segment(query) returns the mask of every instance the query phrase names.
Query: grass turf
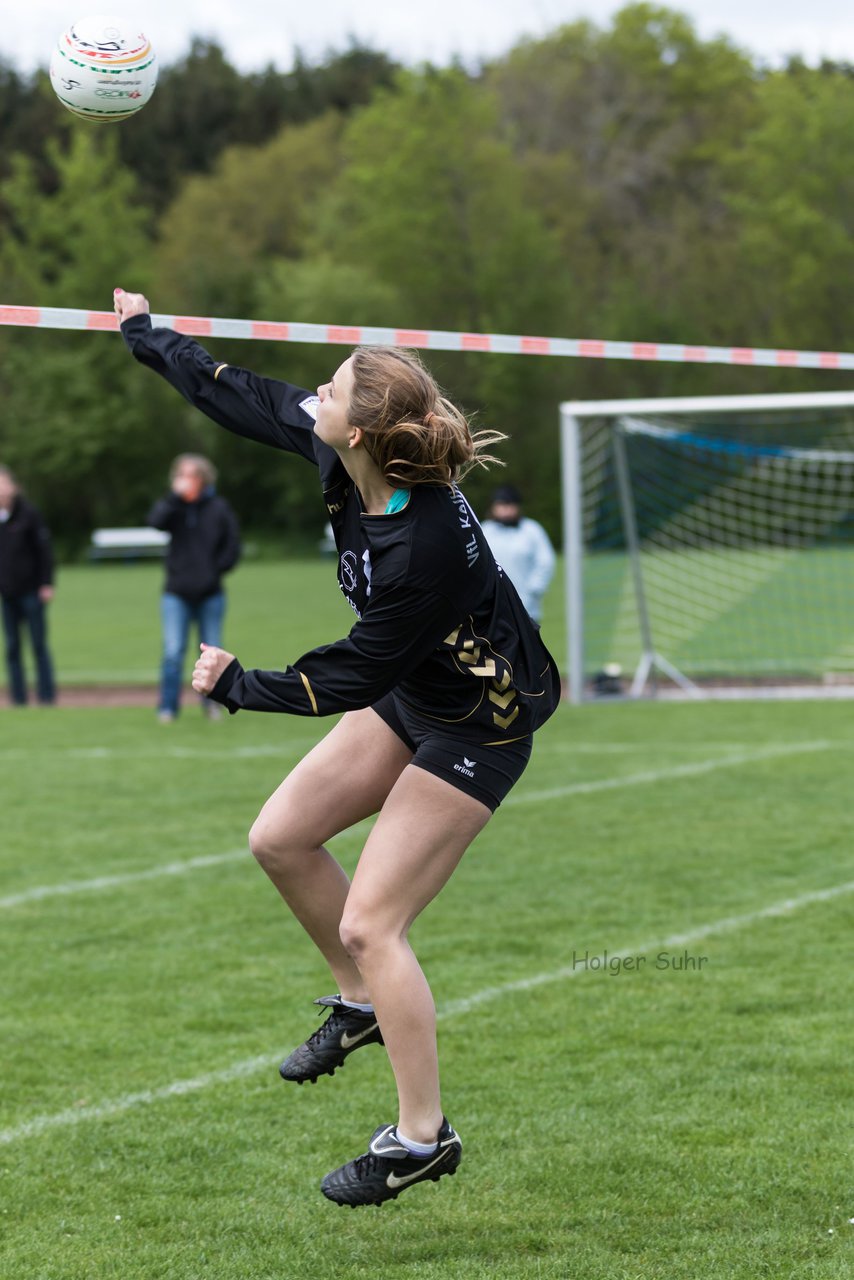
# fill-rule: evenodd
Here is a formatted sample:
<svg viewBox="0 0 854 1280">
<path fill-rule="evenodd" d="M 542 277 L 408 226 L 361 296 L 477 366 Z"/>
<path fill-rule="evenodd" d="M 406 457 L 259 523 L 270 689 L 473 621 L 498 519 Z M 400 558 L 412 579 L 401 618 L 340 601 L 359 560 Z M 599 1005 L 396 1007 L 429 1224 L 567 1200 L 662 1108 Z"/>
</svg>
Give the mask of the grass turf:
<svg viewBox="0 0 854 1280">
<path fill-rule="evenodd" d="M 245 852 L 245 831 L 263 799 L 321 729 L 311 721 L 243 714 L 216 725 L 188 713 L 175 726 L 158 726 L 147 710 L 5 712 L 2 902 L 4 1084 L 0 1117 L 1 1274 L 5 1280 L 258 1280 L 276 1277 L 561 1277 L 606 1280 L 850 1276 L 854 1210 L 847 1167 L 850 894 L 840 893 L 773 916 L 754 916 L 768 905 L 851 881 L 850 710 L 841 704 L 564 707 L 542 732 L 529 771 L 412 934 L 439 1001 L 445 1108 L 464 1138 L 464 1164 L 455 1180 L 413 1189 L 381 1210 L 344 1211 L 319 1196 L 319 1177 L 361 1150 L 375 1125 L 394 1116 L 393 1085 L 383 1051 L 370 1047 L 315 1088 L 289 1089 L 276 1077 L 276 1059 L 316 1025 L 310 998 L 330 988 L 323 966 Z M 644 955 L 640 971 L 584 968 L 583 955 Z M 353 866 L 364 827 L 336 841 L 344 865 Z M 705 926 L 746 914 L 750 919 L 698 936 Z M 672 966 L 687 951 L 700 968 Z"/>
<path fill-rule="evenodd" d="M 155 682 L 158 677 L 160 642 L 159 599 L 163 584 L 163 566 L 146 562 L 127 565 L 110 564 L 66 566 L 59 571 L 57 595 L 51 610 L 51 641 L 60 685 Z M 280 668 L 312 647 L 346 634 L 353 622 L 352 613 L 335 587 L 335 562 L 318 558 L 277 562 L 247 561 L 226 582 L 228 597 L 224 642 L 255 667 Z M 196 638 L 192 636 L 186 666 L 189 675 Z"/>
</svg>

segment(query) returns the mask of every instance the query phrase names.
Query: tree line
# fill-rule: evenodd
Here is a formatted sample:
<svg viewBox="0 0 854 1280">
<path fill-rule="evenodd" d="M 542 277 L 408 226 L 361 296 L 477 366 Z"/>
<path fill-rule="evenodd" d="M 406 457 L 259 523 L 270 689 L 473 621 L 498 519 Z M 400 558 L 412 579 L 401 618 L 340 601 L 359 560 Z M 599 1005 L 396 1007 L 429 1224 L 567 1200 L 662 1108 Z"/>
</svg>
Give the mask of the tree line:
<svg viewBox="0 0 854 1280">
<path fill-rule="evenodd" d="M 845 64 L 762 66 L 726 39 L 703 40 L 679 12 L 642 3 L 624 7 L 607 27 L 576 22 L 480 66 L 401 68 L 381 52 L 355 46 L 287 72 L 238 73 L 215 44 L 195 42 L 186 59 L 164 71 L 154 97 L 138 118 L 108 129 L 75 120 L 55 102 L 44 72 L 28 79 L 0 66 L 0 302 L 105 309 L 115 284 L 148 292 L 156 311 L 337 323 L 735 345 L 852 349 L 848 301 L 854 270 L 854 177 L 848 151 L 854 131 L 854 71 Z M 130 360 L 116 336 L 9 329 L 0 333 L 0 455 L 20 476 L 69 546 L 82 543 L 96 524 L 137 522 L 162 483 L 169 458 L 185 447 L 203 449 L 221 468 L 221 485 L 249 527 L 285 541 L 315 542 L 322 516 L 309 469 L 218 432 Z M 429 364 L 451 394 L 485 425 L 507 431 L 506 476 L 524 489 L 530 510 L 559 534 L 557 406 L 560 399 L 839 388 L 843 374 L 434 353 Z M 310 387 L 327 378 L 344 353 L 322 346 L 211 342 L 217 356 Z M 466 488 L 482 508 L 496 476 L 472 476 Z"/>
</svg>

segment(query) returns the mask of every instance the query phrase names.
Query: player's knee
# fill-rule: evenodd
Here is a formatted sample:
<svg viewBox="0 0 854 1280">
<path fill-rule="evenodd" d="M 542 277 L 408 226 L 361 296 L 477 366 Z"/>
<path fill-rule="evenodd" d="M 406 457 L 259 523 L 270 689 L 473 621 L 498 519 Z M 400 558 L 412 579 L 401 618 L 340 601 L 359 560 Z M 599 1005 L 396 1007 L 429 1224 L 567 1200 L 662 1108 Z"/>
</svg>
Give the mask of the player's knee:
<svg viewBox="0 0 854 1280">
<path fill-rule="evenodd" d="M 249 847 L 253 855 L 265 871 L 283 871 L 288 863 L 290 844 L 286 831 L 282 827 L 272 825 L 262 813 L 256 820 L 249 832 Z"/>
<path fill-rule="evenodd" d="M 339 926 L 339 936 L 343 946 L 353 960 L 358 961 L 370 948 L 382 945 L 384 938 L 384 932 L 378 921 L 372 918 L 369 912 L 351 907 L 345 907 Z"/>
<path fill-rule="evenodd" d="M 358 915 L 345 909 L 339 925 L 339 936 L 342 944 L 350 956 L 355 959 L 364 953 L 366 937 L 366 931 Z"/>
</svg>

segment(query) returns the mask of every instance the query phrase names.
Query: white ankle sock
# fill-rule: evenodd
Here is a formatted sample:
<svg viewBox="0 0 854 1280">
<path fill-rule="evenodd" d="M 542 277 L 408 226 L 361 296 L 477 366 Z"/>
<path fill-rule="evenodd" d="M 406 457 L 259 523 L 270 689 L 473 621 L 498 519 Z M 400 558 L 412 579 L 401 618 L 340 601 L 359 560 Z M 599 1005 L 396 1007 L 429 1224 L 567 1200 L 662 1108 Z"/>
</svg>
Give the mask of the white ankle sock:
<svg viewBox="0 0 854 1280">
<path fill-rule="evenodd" d="M 409 1138 L 396 1127 L 395 1132 L 397 1140 L 413 1155 L 420 1158 L 426 1158 L 435 1153 L 438 1147 L 438 1141 L 431 1143 L 418 1143 Z"/>
<path fill-rule="evenodd" d="M 369 1003 L 366 1004 L 347 1000 L 342 997 L 342 1003 L 347 1007 L 363 1013 L 373 1013 L 374 1011 L 373 1005 Z"/>
</svg>

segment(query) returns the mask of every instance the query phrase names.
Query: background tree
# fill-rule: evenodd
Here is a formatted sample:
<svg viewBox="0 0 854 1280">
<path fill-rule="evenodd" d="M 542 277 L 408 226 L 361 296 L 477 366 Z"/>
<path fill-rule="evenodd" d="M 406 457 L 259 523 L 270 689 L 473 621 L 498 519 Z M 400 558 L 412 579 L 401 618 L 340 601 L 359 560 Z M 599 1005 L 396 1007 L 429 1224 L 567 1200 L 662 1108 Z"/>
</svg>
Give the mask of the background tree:
<svg viewBox="0 0 854 1280">
<path fill-rule="evenodd" d="M 118 338 L 36 330 L 23 336 L 11 329 L 0 336 L 3 408 L 2 459 L 16 471 L 67 543 L 79 543 L 98 522 L 141 519 L 148 487 L 145 477 L 151 467 L 162 467 L 177 439 L 167 431 L 152 438 L 152 422 L 157 419 L 152 388 L 135 395 L 127 376 L 128 358 Z M 148 213 L 138 202 L 134 178 L 118 161 L 114 134 L 74 127 L 66 151 L 53 141 L 47 148 L 56 188 L 50 200 L 41 196 L 35 162 L 19 155 L 0 191 L 10 226 L 0 248 L 0 272 L 7 302 L 104 309 L 131 262 L 143 287 L 149 274 Z"/>
<path fill-rule="evenodd" d="M 758 89 L 759 116 L 740 150 L 732 156 L 728 176 L 729 204 L 738 220 L 737 254 L 743 294 L 749 302 L 751 331 L 759 336 L 753 341 L 775 346 L 807 344 L 821 349 L 849 350 L 854 340 L 849 301 L 854 275 L 854 175 L 845 150 L 854 129 L 854 82 L 849 69 L 827 65 L 814 72 L 796 64 L 790 69 L 767 76 Z"/>
<path fill-rule="evenodd" d="M 284 128 L 275 138 L 257 147 L 241 146 L 227 149 L 219 158 L 211 174 L 190 176 L 159 222 L 154 284 L 160 310 L 209 314 L 268 316 L 275 319 L 277 312 L 258 312 L 256 293 L 274 259 L 298 259 L 304 251 L 304 242 L 314 217 L 316 199 L 337 166 L 343 119 L 338 113 L 330 112 L 308 123 Z"/>
</svg>

